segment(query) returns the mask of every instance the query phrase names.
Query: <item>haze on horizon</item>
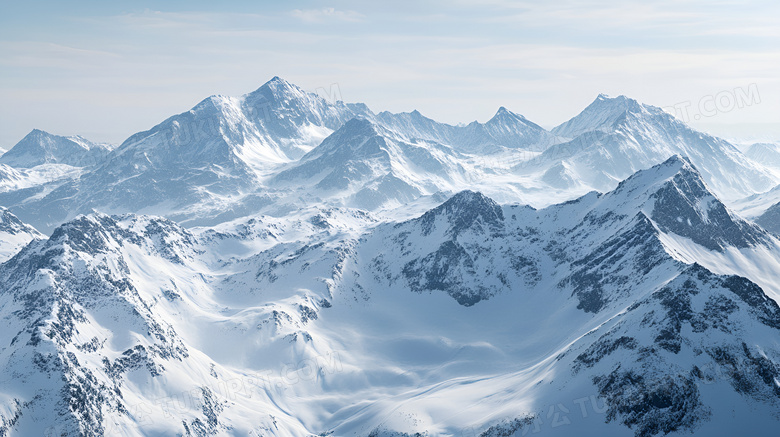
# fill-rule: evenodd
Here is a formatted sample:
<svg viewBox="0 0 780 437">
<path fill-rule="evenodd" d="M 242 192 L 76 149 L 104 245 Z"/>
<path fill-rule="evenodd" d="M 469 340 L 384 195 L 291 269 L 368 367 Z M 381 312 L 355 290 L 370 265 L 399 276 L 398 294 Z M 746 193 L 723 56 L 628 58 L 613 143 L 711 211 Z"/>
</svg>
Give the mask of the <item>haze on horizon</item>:
<svg viewBox="0 0 780 437">
<path fill-rule="evenodd" d="M 454 124 L 488 120 L 501 105 L 550 128 L 577 114 L 599 94 L 624 95 L 661 107 L 691 105 L 690 125 L 719 135 L 755 140 L 780 139 L 780 30 L 774 22 L 780 13 L 777 2 L 632 1 L 619 5 L 604 1 L 548 3 L 462 0 L 370 4 L 354 1 L 304 1 L 292 3 L 235 1 L 217 4 L 198 0 L 158 2 L 36 1 L 0 4 L 0 147 L 8 149 L 35 127 L 59 135 L 79 134 L 95 141 L 118 143 L 213 94 L 240 95 L 254 90 L 275 75 L 311 91 L 320 90 L 349 102 L 365 102 L 373 111 L 419 111 L 433 119 Z M 698 105 L 706 99 L 748 91 L 759 97 L 750 103 L 693 119 Z"/>
</svg>

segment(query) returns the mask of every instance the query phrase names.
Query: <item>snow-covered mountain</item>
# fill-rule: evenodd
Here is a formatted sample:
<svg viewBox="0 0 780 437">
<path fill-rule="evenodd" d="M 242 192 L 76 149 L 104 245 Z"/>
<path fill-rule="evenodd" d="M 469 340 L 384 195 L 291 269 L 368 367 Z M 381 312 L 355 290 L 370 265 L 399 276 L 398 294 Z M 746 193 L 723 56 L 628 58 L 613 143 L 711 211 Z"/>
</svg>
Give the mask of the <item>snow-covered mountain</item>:
<svg viewBox="0 0 780 437">
<path fill-rule="evenodd" d="M 753 144 L 745 150 L 745 155 L 749 158 L 756 162 L 775 169 L 780 169 L 780 144 L 774 143 L 756 143 Z"/>
<path fill-rule="evenodd" d="M 292 166 L 273 177 L 269 182 L 270 186 L 300 190 L 309 195 L 346 198 L 347 205 L 367 210 L 373 210 L 391 203 L 393 207 L 403 205 L 423 195 L 451 190 L 455 180 L 462 180 L 465 171 L 459 162 L 460 154 L 451 148 L 431 141 L 417 140 L 411 143 L 397 133 L 363 118 L 355 118 L 347 123 Z"/>
<path fill-rule="evenodd" d="M 323 204 L 387 211 L 391 217 L 403 216 L 410 202 L 447 196 L 465 189 L 476 189 L 501 202 L 521 202 L 540 207 L 576 197 L 592 190 L 607 191 L 637 170 L 659 163 L 675 153 L 688 156 L 716 194 L 730 202 L 768 190 L 779 181 L 769 169 L 744 157 L 729 143 L 693 130 L 657 108 L 623 97 L 612 99 L 602 95 L 581 114 L 550 132 L 502 106 L 488 122 L 456 126 L 439 123 L 417 113 L 372 113 L 365 105 L 330 102 L 276 77 L 257 90 L 240 97 L 211 96 L 189 111 L 173 116 L 149 130 L 131 136 L 93 167 L 74 167 L 63 164 L 45 164 L 30 168 L 0 167 L 0 202 L 24 221 L 47 233 L 74 216 L 95 210 L 113 214 L 142 213 L 161 215 L 188 226 L 216 224 L 255 214 L 284 215 L 294 210 Z M 376 141 L 363 144 L 357 155 L 345 152 L 356 148 L 350 143 L 362 135 L 349 121 L 358 118 L 368 122 L 387 145 L 377 156 L 365 155 Z"/>
<path fill-rule="evenodd" d="M 417 111 L 395 114 L 387 112 L 382 112 L 376 115 L 376 120 L 384 126 L 403 134 L 407 140 L 423 139 L 449 145 L 463 152 L 470 153 L 494 153 L 499 152 L 503 149 L 517 149 L 535 151 L 540 151 L 562 140 L 521 115 L 510 111 L 504 107 L 500 107 L 496 114 L 484 124 L 475 121 L 464 126 L 455 126 L 439 123 L 422 115 Z"/>
<path fill-rule="evenodd" d="M 517 167 L 520 174 L 535 173 L 553 186 L 592 189 L 603 191 L 610 190 L 621 180 L 639 170 L 662 162 L 673 154 L 680 154 L 689 158 L 700 170 L 704 178 L 716 193 L 727 201 L 733 201 L 768 190 L 777 184 L 777 177 L 769 170 L 745 157 L 736 147 L 724 140 L 694 130 L 659 108 L 643 104 L 624 96 L 610 98 L 602 94 L 577 116 L 552 130 L 554 134 L 571 138 L 571 141 L 551 146 L 530 163 L 520 163 Z"/>
<path fill-rule="evenodd" d="M 21 193 L 13 193 L 0 199 L 0 203 L 10 206 L 18 215 L 39 228 L 48 231 L 63 221 L 94 209 L 111 213 L 146 212 L 169 215 L 179 220 L 213 214 L 220 214 L 242 202 L 257 203 L 257 197 L 245 197 L 261 188 L 261 180 L 271 171 L 308 151 L 345 122 L 357 115 L 368 111 L 365 105 L 328 102 L 315 94 L 306 92 L 276 76 L 257 90 L 239 98 L 212 96 L 202 101 L 190 111 L 173 116 L 147 131 L 135 134 L 110 153 L 99 165 L 77 178 L 56 182 Z"/>
<path fill-rule="evenodd" d="M 80 136 L 72 136 L 68 137 L 53 135 L 38 129 L 34 129 L 20 141 L 0 157 L 0 164 L 5 164 L 17 168 L 30 168 L 45 164 L 65 164 L 76 167 L 90 167 L 99 163 L 105 158 L 112 148 L 110 145 L 94 143 Z"/>
<path fill-rule="evenodd" d="M 0 267 L 1 366 L 11 378 L 0 379 L 2 430 L 9 435 L 79 434 L 84 435 L 271 435 L 286 436 L 523 435 L 714 435 L 735 432 L 747 422 L 756 430 L 773 430 L 778 422 L 780 351 L 775 340 L 780 328 L 780 240 L 734 214 L 713 195 L 692 161 L 677 155 L 620 183 L 615 190 L 538 210 L 524 205 L 500 205 L 476 191 L 463 191 L 417 218 L 391 223 L 357 209 L 314 207 L 279 217 L 260 216 L 187 231 L 169 220 L 145 216 L 89 214 L 58 227 L 48 239 L 34 241 Z M 396 147 L 371 121 L 355 120 L 346 132 L 364 132 L 364 141 L 345 142 L 352 154 L 373 140 L 377 152 Z M 335 151 L 326 147 L 309 158 L 323 159 Z"/>
</svg>

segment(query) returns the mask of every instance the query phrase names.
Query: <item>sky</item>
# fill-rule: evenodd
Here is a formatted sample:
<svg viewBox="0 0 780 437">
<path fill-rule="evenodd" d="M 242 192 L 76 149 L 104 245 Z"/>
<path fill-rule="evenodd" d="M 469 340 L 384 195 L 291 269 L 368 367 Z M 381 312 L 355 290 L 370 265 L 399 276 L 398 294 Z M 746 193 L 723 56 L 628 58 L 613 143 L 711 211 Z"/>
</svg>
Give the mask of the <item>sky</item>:
<svg viewBox="0 0 780 437">
<path fill-rule="evenodd" d="M 307 90 L 349 102 L 365 102 L 374 111 L 408 112 L 416 109 L 433 119 L 454 124 L 489 120 L 501 105 L 543 126 L 552 128 L 575 115 L 602 93 L 627 96 L 668 109 L 699 129 L 748 141 L 780 138 L 780 1 L 560 1 L 452 0 L 375 2 L 347 1 L 82 1 L 0 1 L 0 148 L 8 149 L 35 127 L 59 135 L 81 135 L 94 141 L 118 144 L 134 133 L 148 128 L 214 94 L 238 96 L 253 91 L 277 75 Z"/>
</svg>

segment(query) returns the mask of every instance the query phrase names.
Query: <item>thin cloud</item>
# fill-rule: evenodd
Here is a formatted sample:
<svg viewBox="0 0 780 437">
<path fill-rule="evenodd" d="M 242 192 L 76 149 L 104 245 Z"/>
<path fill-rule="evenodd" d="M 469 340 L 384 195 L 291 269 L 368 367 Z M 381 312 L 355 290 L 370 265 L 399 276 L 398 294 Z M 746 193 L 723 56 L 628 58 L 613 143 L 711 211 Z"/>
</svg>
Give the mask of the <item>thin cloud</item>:
<svg viewBox="0 0 780 437">
<path fill-rule="evenodd" d="M 315 23 L 333 21 L 360 22 L 365 20 L 365 16 L 355 11 L 341 11 L 334 8 L 323 8 L 321 9 L 308 9 L 306 10 L 296 9 L 292 11 L 292 16 L 306 22 Z"/>
</svg>

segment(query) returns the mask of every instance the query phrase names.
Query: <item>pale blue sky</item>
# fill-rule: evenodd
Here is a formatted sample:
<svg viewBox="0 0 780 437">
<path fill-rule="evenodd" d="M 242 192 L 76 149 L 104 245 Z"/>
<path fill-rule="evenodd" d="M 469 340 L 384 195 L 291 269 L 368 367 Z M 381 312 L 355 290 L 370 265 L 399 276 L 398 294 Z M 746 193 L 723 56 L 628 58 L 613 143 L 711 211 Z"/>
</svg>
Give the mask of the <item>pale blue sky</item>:
<svg viewBox="0 0 780 437">
<path fill-rule="evenodd" d="M 548 127 L 569 119 L 601 93 L 624 94 L 661 107 L 691 101 L 693 108 L 706 97 L 751 86 L 759 91 L 760 101 L 691 122 L 702 127 L 754 126 L 757 132 L 780 122 L 780 1 L 622 1 L 513 2 L 501 0 L 399 1 L 374 4 L 356 1 L 225 2 L 199 1 L 134 2 L 124 1 L 0 1 L 0 145 L 8 149 L 34 127 L 58 134 L 80 134 L 94 140 L 118 143 L 136 131 L 143 130 L 213 94 L 240 95 L 255 89 L 276 74 L 310 91 L 336 83 L 344 100 L 366 102 L 373 110 L 410 111 L 416 109 L 433 118 L 450 123 L 488 120 L 501 105 Z"/>
</svg>

